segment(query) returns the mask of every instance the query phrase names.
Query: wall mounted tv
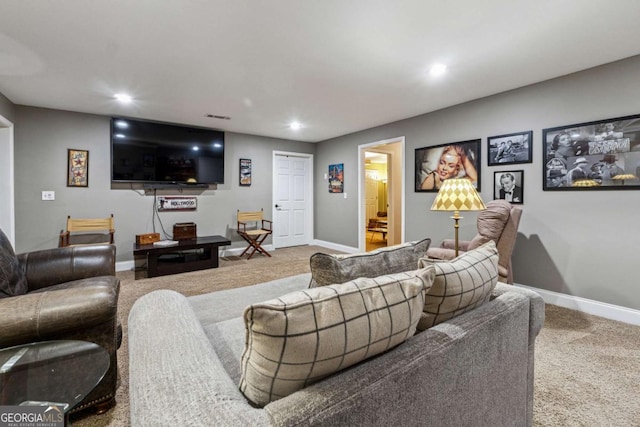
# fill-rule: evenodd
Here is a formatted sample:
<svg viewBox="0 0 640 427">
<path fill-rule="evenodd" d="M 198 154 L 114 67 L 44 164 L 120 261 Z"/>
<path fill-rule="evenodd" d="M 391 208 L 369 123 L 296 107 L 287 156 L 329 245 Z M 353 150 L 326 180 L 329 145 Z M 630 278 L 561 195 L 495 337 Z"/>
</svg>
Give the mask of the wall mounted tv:
<svg viewBox="0 0 640 427">
<path fill-rule="evenodd" d="M 224 182 L 224 150 L 225 136 L 224 132 L 207 128 L 199 128 L 119 117 L 112 117 L 111 122 L 111 177 L 113 182 L 156 184 L 219 184 Z"/>
</svg>

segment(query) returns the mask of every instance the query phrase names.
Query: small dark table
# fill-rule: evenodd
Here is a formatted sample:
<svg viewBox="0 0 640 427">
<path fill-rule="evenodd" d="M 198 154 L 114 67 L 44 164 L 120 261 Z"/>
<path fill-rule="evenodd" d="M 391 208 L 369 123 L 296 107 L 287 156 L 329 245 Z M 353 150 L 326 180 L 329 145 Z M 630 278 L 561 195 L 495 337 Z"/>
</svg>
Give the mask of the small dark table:
<svg viewBox="0 0 640 427">
<path fill-rule="evenodd" d="M 107 351 L 95 343 L 75 340 L 59 340 L 39 342 L 7 348 L 0 350 L 0 406 L 12 405 L 29 406 L 38 406 L 63 405 L 65 415 L 86 397 L 102 379 L 111 364 Z"/>
<path fill-rule="evenodd" d="M 177 241 L 179 243 L 169 246 L 156 246 L 152 244 L 134 244 L 134 257 L 138 256 L 142 256 L 146 257 L 147 263 L 147 278 L 165 275 L 212 268 L 217 268 L 219 265 L 218 247 L 223 246 L 230 245 L 231 241 L 222 236 L 217 235 L 215 236 L 206 236 L 193 239 Z"/>
</svg>

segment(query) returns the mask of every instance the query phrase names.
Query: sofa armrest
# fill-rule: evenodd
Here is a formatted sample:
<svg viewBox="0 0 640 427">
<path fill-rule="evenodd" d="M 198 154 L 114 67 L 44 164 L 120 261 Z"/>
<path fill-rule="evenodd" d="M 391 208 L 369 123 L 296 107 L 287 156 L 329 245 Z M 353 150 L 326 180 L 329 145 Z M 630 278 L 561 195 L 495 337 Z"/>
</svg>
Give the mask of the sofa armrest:
<svg viewBox="0 0 640 427">
<path fill-rule="evenodd" d="M 119 289 L 119 279 L 111 275 L 77 281 L 76 286 L 50 291 L 35 292 L 15 297 L 0 299 L 0 347 L 6 347 L 51 339 L 84 339 L 96 343 L 93 329 L 97 327 L 115 330 L 117 323 L 117 304 Z"/>
<path fill-rule="evenodd" d="M 492 299 L 509 292 L 514 292 L 527 297 L 530 302 L 530 332 L 529 340 L 530 344 L 534 343 L 535 339 L 539 333 L 543 326 L 545 318 L 545 303 L 543 298 L 537 293 L 531 290 L 502 282 L 498 282 L 495 287 L 491 297 Z"/>
<path fill-rule="evenodd" d="M 454 250 L 455 248 L 455 240 L 451 239 L 446 239 L 441 242 L 440 248 L 444 248 Z M 459 248 L 459 251 L 468 251 L 469 246 L 471 242 L 472 241 L 464 240 L 459 240 L 458 244 Z"/>
<path fill-rule="evenodd" d="M 237 385 L 229 377 L 186 298 L 177 292 L 168 290 L 157 290 L 144 295 L 136 301 L 130 312 L 128 320 L 130 420 L 132 426 L 164 426 L 171 427 L 179 425 L 202 426 L 223 425 L 269 426 L 269 419 L 264 410 L 253 408 L 240 392 Z M 169 410 L 158 410 L 158 408 L 172 408 Z"/>
<path fill-rule="evenodd" d="M 31 291 L 58 284 L 91 277 L 102 276 L 115 276 L 115 265 L 116 249 L 115 245 L 92 245 L 86 246 L 68 247 L 49 249 L 19 254 L 18 259 L 25 273 L 29 289 Z"/>
</svg>

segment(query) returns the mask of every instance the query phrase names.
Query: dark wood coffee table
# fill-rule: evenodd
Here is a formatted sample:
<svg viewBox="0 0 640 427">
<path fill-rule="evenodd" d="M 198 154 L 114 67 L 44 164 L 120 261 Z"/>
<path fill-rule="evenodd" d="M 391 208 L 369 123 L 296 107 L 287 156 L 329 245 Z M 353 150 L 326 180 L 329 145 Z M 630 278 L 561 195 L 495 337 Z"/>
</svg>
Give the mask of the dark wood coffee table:
<svg viewBox="0 0 640 427">
<path fill-rule="evenodd" d="M 50 406 L 55 405 L 63 408 L 66 415 L 90 393 L 102 379 L 109 368 L 110 360 L 108 353 L 100 346 L 94 343 L 76 340 L 56 340 L 39 342 L 7 348 L 0 350 L 0 406 L 18 405 L 23 406 Z"/>
<path fill-rule="evenodd" d="M 218 247 L 230 245 L 231 241 L 222 236 L 216 235 L 214 236 L 206 236 L 188 240 L 180 240 L 177 244 L 169 246 L 158 246 L 151 244 L 134 244 L 134 257 L 145 257 L 147 262 L 147 278 L 165 275 L 212 268 L 217 268 L 219 265 L 219 260 Z"/>
</svg>

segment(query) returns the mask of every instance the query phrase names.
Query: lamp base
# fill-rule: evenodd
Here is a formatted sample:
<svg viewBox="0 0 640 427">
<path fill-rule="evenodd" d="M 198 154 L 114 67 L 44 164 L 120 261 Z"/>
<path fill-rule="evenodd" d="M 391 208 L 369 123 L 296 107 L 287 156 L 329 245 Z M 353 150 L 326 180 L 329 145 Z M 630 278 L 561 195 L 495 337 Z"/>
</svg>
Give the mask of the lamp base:
<svg viewBox="0 0 640 427">
<path fill-rule="evenodd" d="M 458 234 L 459 228 L 459 220 L 464 218 L 459 215 L 459 211 L 455 209 L 454 214 L 454 215 L 450 218 L 454 220 L 454 224 L 455 238 L 454 242 L 455 253 L 455 257 L 457 257 L 459 253 L 459 238 Z"/>
</svg>

